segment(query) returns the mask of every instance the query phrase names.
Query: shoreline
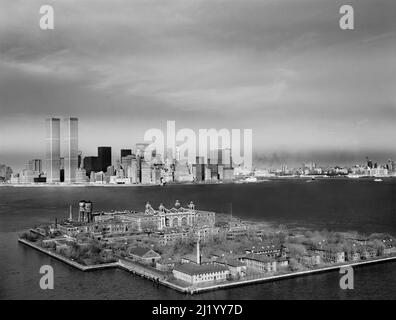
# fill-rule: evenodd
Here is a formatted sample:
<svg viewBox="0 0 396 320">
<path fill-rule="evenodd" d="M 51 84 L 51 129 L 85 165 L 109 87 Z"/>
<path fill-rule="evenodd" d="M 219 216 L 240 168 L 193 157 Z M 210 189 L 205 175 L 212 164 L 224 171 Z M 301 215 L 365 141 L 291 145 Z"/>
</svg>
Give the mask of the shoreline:
<svg viewBox="0 0 396 320">
<path fill-rule="evenodd" d="M 332 177 L 318 176 L 288 176 L 268 177 L 264 177 L 255 181 L 251 181 L 237 180 L 225 182 L 224 181 L 218 182 L 211 182 L 193 183 L 195 182 L 180 183 L 174 182 L 163 185 L 155 184 L 97 184 L 93 183 L 79 184 L 55 184 L 37 183 L 25 184 L 21 183 L 17 184 L 5 183 L 0 183 L 0 187 L 32 188 L 50 188 L 54 187 L 59 188 L 63 187 L 70 188 L 99 187 L 109 188 L 130 187 L 156 187 L 179 186 L 193 186 L 216 185 L 228 185 L 232 184 L 241 185 L 247 184 L 251 185 L 275 181 L 282 181 L 286 180 L 297 181 L 304 181 L 312 179 L 312 182 L 322 180 L 328 181 L 331 180 L 360 181 L 370 181 L 375 182 L 376 179 L 383 179 L 383 181 L 396 180 L 396 176 L 376 177 L 367 177 L 365 176 L 354 178 L 339 176 Z"/>
<path fill-rule="evenodd" d="M 105 264 L 86 266 L 71 260 L 61 255 L 41 247 L 27 240 L 19 238 L 18 242 L 35 249 L 47 255 L 73 267 L 81 271 L 92 271 L 111 268 L 117 268 L 134 274 L 170 288 L 182 293 L 189 294 L 196 294 L 235 287 L 261 283 L 270 281 L 274 281 L 326 272 L 330 272 L 338 270 L 342 267 L 357 267 L 367 265 L 387 262 L 396 260 L 396 256 L 392 256 L 369 260 L 343 264 L 339 264 L 332 266 L 302 271 L 294 272 L 271 276 L 266 276 L 250 279 L 244 279 L 230 282 L 216 283 L 211 285 L 200 287 L 195 287 L 189 286 L 183 287 L 158 277 L 154 272 L 147 271 L 142 271 L 143 266 L 138 268 L 132 263 L 128 263 L 128 260 L 120 259 L 116 262 L 114 262 Z"/>
</svg>

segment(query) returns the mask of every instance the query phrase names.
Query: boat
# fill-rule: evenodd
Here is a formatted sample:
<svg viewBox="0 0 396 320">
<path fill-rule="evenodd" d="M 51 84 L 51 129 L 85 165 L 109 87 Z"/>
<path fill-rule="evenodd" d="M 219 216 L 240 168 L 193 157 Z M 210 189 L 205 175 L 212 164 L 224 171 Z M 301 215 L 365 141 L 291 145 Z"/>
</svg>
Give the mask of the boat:
<svg viewBox="0 0 396 320">
<path fill-rule="evenodd" d="M 384 180 L 380 179 L 374 179 L 375 182 L 382 182 Z"/>
</svg>

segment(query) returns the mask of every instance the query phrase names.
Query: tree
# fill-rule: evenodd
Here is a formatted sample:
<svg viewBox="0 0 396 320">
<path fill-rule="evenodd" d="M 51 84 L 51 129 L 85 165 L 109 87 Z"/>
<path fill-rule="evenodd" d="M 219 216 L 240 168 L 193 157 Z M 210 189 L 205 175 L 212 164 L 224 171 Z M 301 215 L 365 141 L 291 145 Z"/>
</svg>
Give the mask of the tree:
<svg viewBox="0 0 396 320">
<path fill-rule="evenodd" d="M 290 254 L 290 256 L 295 257 L 301 257 L 307 254 L 307 251 L 304 245 L 300 244 L 294 244 L 290 243 L 286 245 L 286 246 Z"/>
</svg>

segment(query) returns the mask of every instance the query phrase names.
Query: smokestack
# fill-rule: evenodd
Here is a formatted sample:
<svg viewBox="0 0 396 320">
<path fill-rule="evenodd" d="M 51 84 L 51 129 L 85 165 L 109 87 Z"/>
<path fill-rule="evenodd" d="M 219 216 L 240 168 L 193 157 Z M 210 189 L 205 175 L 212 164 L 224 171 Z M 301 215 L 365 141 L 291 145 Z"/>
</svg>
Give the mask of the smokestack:
<svg viewBox="0 0 396 320">
<path fill-rule="evenodd" d="M 72 213 L 72 205 L 70 205 L 69 208 L 69 221 L 71 222 L 73 220 Z"/>
</svg>

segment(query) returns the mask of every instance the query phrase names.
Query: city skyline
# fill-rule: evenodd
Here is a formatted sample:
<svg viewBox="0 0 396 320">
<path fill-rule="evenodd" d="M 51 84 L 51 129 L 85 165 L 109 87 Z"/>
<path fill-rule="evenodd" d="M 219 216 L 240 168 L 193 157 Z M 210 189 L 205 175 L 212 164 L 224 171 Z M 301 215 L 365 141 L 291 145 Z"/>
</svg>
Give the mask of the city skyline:
<svg viewBox="0 0 396 320">
<path fill-rule="evenodd" d="M 222 1 L 181 2 L 176 0 L 157 3 L 149 1 L 120 2 L 116 5 L 104 2 L 81 1 L 72 7 L 62 2 L 49 2 L 55 9 L 55 29 L 48 32 L 39 29 L 37 22 L 39 1 L 31 1 L 22 6 L 18 3 L 9 3 L 6 10 L 1 10 L 0 35 L 2 42 L 0 65 L 0 138 L 0 161 L 21 169 L 28 158 L 39 157 L 43 153 L 41 120 L 49 115 L 70 114 L 84 120 L 84 126 L 80 128 L 81 135 L 80 148 L 86 154 L 93 154 L 97 145 L 111 145 L 115 151 L 141 142 L 145 131 L 151 128 L 164 128 L 167 120 L 175 120 L 178 126 L 191 128 L 196 131 L 200 128 L 253 128 L 253 148 L 257 161 L 272 163 L 288 161 L 292 165 L 310 160 L 348 165 L 367 156 L 384 161 L 396 154 L 394 141 L 396 112 L 394 90 L 396 65 L 394 60 L 396 23 L 393 19 L 396 5 L 393 1 L 351 1 L 357 8 L 355 15 L 355 31 L 341 31 L 338 25 L 339 4 L 322 1 L 306 1 L 302 4 L 289 1 L 267 1 L 231 2 L 225 7 Z"/>
<path fill-rule="evenodd" d="M 97 145 L 89 145 L 87 149 L 92 151 L 88 152 L 85 149 L 79 148 L 80 142 L 85 137 L 79 138 L 78 117 L 65 117 L 61 116 L 46 118 L 46 122 L 45 133 L 44 141 L 47 141 L 39 147 L 42 151 L 35 150 L 32 154 L 24 154 L 25 158 L 22 158 L 15 162 L 0 161 L 0 162 L 11 166 L 16 172 L 21 171 L 29 166 L 28 162 L 32 159 L 43 159 L 43 168 L 47 168 L 50 157 L 48 156 L 50 145 L 60 150 L 54 152 L 60 156 L 53 156 L 62 160 L 64 163 L 59 162 L 59 167 L 63 165 L 65 172 L 65 180 L 67 176 L 71 182 L 75 181 L 75 173 L 78 166 L 78 155 L 81 154 L 82 158 L 98 158 L 94 154 L 98 153 L 100 149 L 107 148 L 113 149 L 115 152 L 110 151 L 111 159 L 111 164 L 121 160 L 121 151 L 127 151 L 132 150 L 133 153 L 141 153 L 141 147 L 149 145 L 149 142 L 140 142 L 135 138 L 130 139 L 137 142 L 114 147 L 117 143 L 102 144 L 99 140 Z M 336 152 L 330 150 L 305 152 L 301 150 L 292 152 L 286 150 L 277 151 L 269 153 L 253 151 L 253 167 L 258 168 L 280 168 L 285 165 L 291 168 L 299 168 L 305 163 L 314 162 L 324 167 L 329 166 L 351 166 L 365 163 L 366 157 L 380 165 L 386 164 L 388 160 L 396 158 L 396 152 L 389 151 L 367 150 L 358 150 L 354 152 L 350 150 L 339 150 Z M 48 144 L 49 129 L 52 127 L 48 126 L 49 120 L 59 121 L 54 132 L 56 143 Z M 58 166 L 55 160 L 52 160 L 53 165 Z M 4 154 L 0 155 L 3 159 Z M 110 163 L 108 159 L 106 163 Z"/>
<path fill-rule="evenodd" d="M 365 176 L 383 177 L 394 174 L 395 163 L 391 157 L 387 161 L 372 159 L 366 155 L 364 163 L 361 159 L 352 166 L 327 166 L 305 158 L 297 167 L 289 166 L 287 161 L 282 162 L 281 166 L 273 166 L 248 168 L 243 165 L 240 167 L 233 161 L 232 148 L 228 148 L 220 144 L 218 149 L 212 149 L 204 156 L 198 152 L 193 162 L 189 161 L 190 157 L 181 158 L 179 144 L 172 145 L 176 150 L 166 149 L 164 155 L 156 150 L 151 149 L 149 158 L 145 159 L 146 149 L 150 143 L 137 143 L 132 149 L 121 149 L 113 153 L 111 146 L 97 146 L 97 155 L 86 155 L 78 148 L 79 140 L 78 125 L 79 119 L 75 117 L 65 117 L 61 123 L 61 118 L 45 118 L 45 151 L 44 167 L 42 159 L 32 159 L 27 161 L 23 170 L 12 172 L 19 183 L 56 183 L 63 182 L 67 184 L 95 183 L 132 184 L 142 184 L 176 182 L 205 182 L 232 181 L 237 177 L 253 174 L 258 177 L 306 175 L 347 175 L 352 178 Z M 281 162 L 280 158 L 271 158 L 269 162 Z M 5 171 L 8 167 L 3 167 L 3 176 L 7 179 Z M 233 171 L 238 167 L 237 172 Z"/>
</svg>

